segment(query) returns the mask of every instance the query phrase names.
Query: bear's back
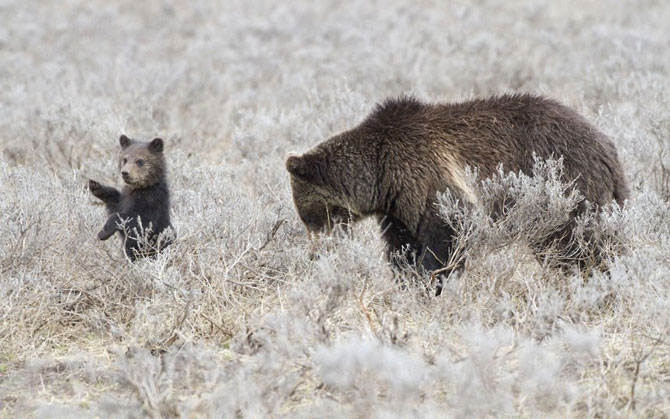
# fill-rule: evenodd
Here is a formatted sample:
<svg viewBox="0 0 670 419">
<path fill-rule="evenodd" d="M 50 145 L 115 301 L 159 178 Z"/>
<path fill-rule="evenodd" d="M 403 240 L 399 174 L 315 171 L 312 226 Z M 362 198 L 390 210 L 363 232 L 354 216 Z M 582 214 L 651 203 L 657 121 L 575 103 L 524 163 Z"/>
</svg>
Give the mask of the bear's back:
<svg viewBox="0 0 670 419">
<path fill-rule="evenodd" d="M 412 153 L 411 159 L 429 164 L 457 166 L 461 172 L 466 166 L 477 167 L 481 178 L 486 178 L 495 174 L 500 163 L 506 171 L 522 172 L 531 175 L 535 161 L 534 155 L 544 160 L 563 158 L 565 182 L 575 180 L 578 188 L 590 202 L 603 205 L 614 199 L 621 204 L 628 194 L 622 170 L 614 145 L 611 140 L 574 111 L 550 99 L 526 94 L 520 95 L 506 95 L 454 104 L 424 104 L 412 98 L 405 98 L 388 101 L 378 107 L 363 125 L 381 132 L 387 139 L 388 146 L 404 153 Z"/>
</svg>

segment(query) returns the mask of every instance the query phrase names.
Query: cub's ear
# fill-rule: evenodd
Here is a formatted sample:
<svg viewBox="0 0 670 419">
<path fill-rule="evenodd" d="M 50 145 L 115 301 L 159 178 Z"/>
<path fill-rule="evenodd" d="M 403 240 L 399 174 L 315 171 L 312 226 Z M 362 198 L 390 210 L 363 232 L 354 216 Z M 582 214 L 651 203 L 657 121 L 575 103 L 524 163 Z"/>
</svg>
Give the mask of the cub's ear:
<svg viewBox="0 0 670 419">
<path fill-rule="evenodd" d="M 122 148 L 124 149 L 131 145 L 132 141 L 131 139 L 124 135 L 121 135 L 119 142 Z"/>
<path fill-rule="evenodd" d="M 291 175 L 301 180 L 315 184 L 323 184 L 323 179 L 324 165 L 321 159 L 314 156 L 304 156 L 289 155 L 286 161 L 286 168 Z"/>
<path fill-rule="evenodd" d="M 158 153 L 162 152 L 164 147 L 163 140 L 160 138 L 155 138 L 150 142 L 149 147 L 148 147 L 150 151 Z"/>
</svg>

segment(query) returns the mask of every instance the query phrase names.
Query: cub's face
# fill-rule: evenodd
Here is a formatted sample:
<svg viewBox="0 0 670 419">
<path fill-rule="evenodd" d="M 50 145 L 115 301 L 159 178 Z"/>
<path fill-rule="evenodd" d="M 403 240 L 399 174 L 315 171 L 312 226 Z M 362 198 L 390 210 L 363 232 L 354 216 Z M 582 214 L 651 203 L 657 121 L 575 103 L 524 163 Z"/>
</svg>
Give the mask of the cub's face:
<svg viewBox="0 0 670 419">
<path fill-rule="evenodd" d="M 348 224 L 361 218 L 346 205 L 341 194 L 329 185 L 325 178 L 323 167 L 319 167 L 319 163 L 308 156 L 290 156 L 286 162 L 287 169 L 291 175 L 291 184 L 294 204 L 300 218 L 310 233 L 329 233 L 337 224 L 346 228 Z"/>
<path fill-rule="evenodd" d="M 120 172 L 125 183 L 131 188 L 136 189 L 150 186 L 158 182 L 163 174 L 165 169 L 163 154 L 163 139 L 157 138 L 148 143 L 139 141 L 131 140 L 123 134 L 120 138 L 121 151 L 119 161 Z"/>
</svg>

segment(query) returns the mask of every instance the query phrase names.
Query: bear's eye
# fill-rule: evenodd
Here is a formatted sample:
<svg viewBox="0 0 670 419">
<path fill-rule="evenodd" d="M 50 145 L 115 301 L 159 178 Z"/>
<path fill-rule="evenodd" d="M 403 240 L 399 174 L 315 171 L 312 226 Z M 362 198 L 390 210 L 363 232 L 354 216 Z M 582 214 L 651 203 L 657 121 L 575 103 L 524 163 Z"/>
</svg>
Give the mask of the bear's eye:
<svg viewBox="0 0 670 419">
<path fill-rule="evenodd" d="M 142 167 L 144 164 L 145 163 L 143 159 L 138 159 L 136 162 L 136 164 L 140 167 Z"/>
<path fill-rule="evenodd" d="M 123 158 L 122 163 L 123 164 L 125 165 L 127 162 L 127 158 Z"/>
</svg>

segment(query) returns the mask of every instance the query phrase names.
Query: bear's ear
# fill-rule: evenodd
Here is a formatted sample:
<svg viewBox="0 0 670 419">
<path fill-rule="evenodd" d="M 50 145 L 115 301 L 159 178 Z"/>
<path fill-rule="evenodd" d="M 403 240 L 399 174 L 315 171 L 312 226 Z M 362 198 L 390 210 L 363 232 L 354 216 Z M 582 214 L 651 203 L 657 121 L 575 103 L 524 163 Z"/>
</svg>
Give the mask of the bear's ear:
<svg viewBox="0 0 670 419">
<path fill-rule="evenodd" d="M 127 148 L 132 142 L 133 141 L 126 136 L 122 134 L 119 140 L 120 144 L 123 149 Z"/>
<path fill-rule="evenodd" d="M 163 151 L 164 143 L 163 145 L 163 140 L 160 138 L 155 138 L 150 142 L 149 147 L 148 147 L 150 151 L 157 153 L 161 153 Z"/>
<path fill-rule="evenodd" d="M 324 168 L 321 160 L 314 156 L 302 156 L 290 155 L 286 161 L 286 167 L 291 175 L 301 180 L 315 184 L 323 184 L 323 172 Z"/>
</svg>

